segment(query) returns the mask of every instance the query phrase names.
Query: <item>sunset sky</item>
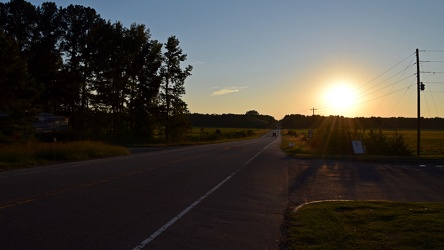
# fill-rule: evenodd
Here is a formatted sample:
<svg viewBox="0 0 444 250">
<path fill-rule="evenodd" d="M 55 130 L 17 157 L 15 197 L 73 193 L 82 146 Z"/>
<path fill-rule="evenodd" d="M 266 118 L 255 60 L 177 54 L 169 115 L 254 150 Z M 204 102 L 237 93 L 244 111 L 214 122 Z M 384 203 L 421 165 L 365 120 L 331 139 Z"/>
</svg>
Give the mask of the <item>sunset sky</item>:
<svg viewBox="0 0 444 250">
<path fill-rule="evenodd" d="M 152 38 L 164 42 L 173 34 L 181 41 L 181 47 L 188 56 L 187 64 L 193 65 L 192 76 L 187 79 L 185 100 L 191 113 L 220 114 L 224 113 L 243 114 L 252 109 L 280 120 L 287 114 L 298 114 L 311 115 L 313 107 L 317 115 L 340 115 L 348 117 L 368 117 L 372 116 L 391 117 L 417 117 L 416 66 L 415 50 L 420 48 L 421 72 L 421 79 L 426 86 L 421 95 L 421 115 L 427 117 L 444 117 L 444 0 L 409 1 L 393 0 L 352 1 L 242 0 L 211 1 L 207 0 L 58 0 L 55 4 L 65 7 L 72 3 L 94 8 L 104 19 L 122 22 L 127 28 L 132 23 L 145 24 L 152 34 Z M 35 1 L 31 4 L 40 5 L 43 1 Z"/>
</svg>

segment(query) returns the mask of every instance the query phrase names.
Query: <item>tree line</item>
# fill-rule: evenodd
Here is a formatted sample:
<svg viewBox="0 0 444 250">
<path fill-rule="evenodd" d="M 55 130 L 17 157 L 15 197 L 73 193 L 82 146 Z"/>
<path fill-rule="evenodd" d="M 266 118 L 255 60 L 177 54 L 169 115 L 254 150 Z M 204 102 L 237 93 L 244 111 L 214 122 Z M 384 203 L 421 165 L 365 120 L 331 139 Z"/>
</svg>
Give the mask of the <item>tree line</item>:
<svg viewBox="0 0 444 250">
<path fill-rule="evenodd" d="M 240 114 L 198 114 L 194 113 L 187 116 L 191 124 L 196 127 L 211 127 L 215 128 L 219 127 L 230 128 L 273 128 L 277 125 L 277 121 L 272 116 L 259 114 L 256 110 L 252 110 L 245 113 L 244 115 Z"/>
<path fill-rule="evenodd" d="M 191 74 L 192 66 L 181 67 L 187 58 L 180 47 L 180 43 L 177 37 L 171 35 L 164 44 L 152 38 L 150 31 L 145 25 L 135 23 L 125 28 L 121 22 L 105 20 L 92 8 L 78 5 L 59 7 L 54 2 L 46 2 L 37 7 L 23 0 L 12 0 L 7 3 L 0 3 L 0 113 L 8 114 L 9 126 L 2 126 L 3 134 L 19 133 L 38 112 L 53 113 L 69 117 L 71 129 L 85 133 L 117 136 L 154 137 L 154 131 L 160 131 L 167 140 L 179 137 L 188 125 L 188 108 L 182 97 L 185 93 L 184 82 Z"/>
<path fill-rule="evenodd" d="M 367 118 L 363 117 L 349 118 L 341 116 L 322 116 L 318 115 L 310 116 L 296 114 L 287 115 L 280 121 L 282 128 L 296 129 L 319 128 L 336 128 L 340 129 L 344 128 L 355 129 L 388 129 L 392 130 L 407 129 L 417 129 L 417 118 L 393 117 L 388 118 L 378 117 L 369 117 Z M 421 129 L 444 129 L 444 119 L 437 117 L 435 118 L 421 118 Z"/>
</svg>

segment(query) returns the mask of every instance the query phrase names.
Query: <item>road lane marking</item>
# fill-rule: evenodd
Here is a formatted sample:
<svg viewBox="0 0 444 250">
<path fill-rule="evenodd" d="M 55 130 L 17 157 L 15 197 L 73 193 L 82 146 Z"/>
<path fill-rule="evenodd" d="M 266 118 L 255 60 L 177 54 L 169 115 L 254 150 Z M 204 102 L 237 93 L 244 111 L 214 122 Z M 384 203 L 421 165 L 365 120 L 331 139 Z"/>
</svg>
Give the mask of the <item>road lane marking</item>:
<svg viewBox="0 0 444 250">
<path fill-rule="evenodd" d="M 70 187 L 57 190 L 51 191 L 31 197 L 27 197 L 20 200 L 9 201 L 3 202 L 5 203 L 0 203 L 0 210 L 7 208 L 16 206 L 36 201 L 41 199 L 50 197 L 69 192 L 86 188 L 110 182 L 135 175 L 137 175 L 144 172 L 153 170 L 154 169 L 149 169 L 145 171 L 141 170 L 132 171 L 112 178 L 104 179 L 100 179 L 93 182 L 87 183 L 83 183 Z"/>
<path fill-rule="evenodd" d="M 161 227 L 148 238 L 142 241 L 139 245 L 132 249 L 134 250 L 138 250 L 142 249 L 148 244 L 165 231 L 177 221 L 181 218 L 187 213 L 215 191 L 235 175 L 244 167 L 247 165 L 254 159 L 259 155 L 266 149 L 275 142 L 277 138 L 276 139 L 262 149 L 255 155 L 246 162 L 239 168 L 222 181 L 201 197 L 190 205 L 168 222 L 164 225 Z"/>
<path fill-rule="evenodd" d="M 32 202 L 36 199 L 30 198 L 32 199 L 23 200 L 18 202 L 12 203 L 7 204 L 0 206 L 0 209 L 2 209 L 15 206 L 17 205 L 24 204 L 30 202 Z"/>
</svg>

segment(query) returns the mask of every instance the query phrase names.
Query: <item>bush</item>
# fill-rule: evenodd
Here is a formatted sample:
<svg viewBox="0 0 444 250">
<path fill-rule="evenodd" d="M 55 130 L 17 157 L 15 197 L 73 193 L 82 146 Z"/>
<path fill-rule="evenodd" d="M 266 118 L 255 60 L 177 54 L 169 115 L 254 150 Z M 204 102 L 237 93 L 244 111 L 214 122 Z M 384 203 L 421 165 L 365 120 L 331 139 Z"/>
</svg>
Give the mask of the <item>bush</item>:
<svg viewBox="0 0 444 250">
<path fill-rule="evenodd" d="M 230 131 L 217 129 L 213 131 L 207 131 L 203 128 L 200 128 L 200 133 L 196 134 L 189 134 L 184 137 L 184 141 L 186 142 L 190 142 L 195 143 L 202 142 L 219 141 L 233 139 L 237 139 L 250 137 L 255 135 L 255 133 L 252 129 L 236 131 L 237 130 Z"/>
<path fill-rule="evenodd" d="M 324 154 L 341 154 L 345 155 L 354 153 L 353 152 L 351 141 L 356 140 L 361 140 L 366 147 L 367 154 L 376 155 L 386 155 L 409 156 L 413 154 L 404 139 L 403 135 L 399 134 L 396 132 L 389 136 L 380 130 L 378 131 L 371 130 L 367 132 L 365 130 L 357 129 L 318 129 L 311 140 L 309 140 L 309 144 L 313 152 L 313 153 Z"/>
</svg>

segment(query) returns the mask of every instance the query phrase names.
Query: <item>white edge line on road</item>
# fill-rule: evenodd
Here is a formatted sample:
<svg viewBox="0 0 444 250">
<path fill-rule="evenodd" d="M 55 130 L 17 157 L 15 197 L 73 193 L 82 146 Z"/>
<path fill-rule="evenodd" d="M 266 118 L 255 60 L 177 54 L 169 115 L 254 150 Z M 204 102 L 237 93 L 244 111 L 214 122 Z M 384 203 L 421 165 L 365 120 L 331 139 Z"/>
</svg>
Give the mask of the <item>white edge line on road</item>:
<svg viewBox="0 0 444 250">
<path fill-rule="evenodd" d="M 317 203 L 330 202 L 355 202 L 359 201 L 364 202 L 387 202 L 387 200 L 354 200 L 340 199 L 334 200 L 336 199 L 329 199 L 327 200 L 318 200 L 304 203 L 296 207 L 293 211 L 295 213 L 301 208 L 304 206 Z"/>
<path fill-rule="evenodd" d="M 275 140 L 263 148 L 260 152 L 255 155 L 239 168 L 221 182 L 214 187 L 204 195 L 197 200 L 172 219 L 167 223 L 160 228 L 155 232 L 148 238 L 142 241 L 139 245 L 132 249 L 135 250 L 139 250 L 143 248 L 163 232 L 192 209 L 196 206 L 203 200 L 220 187 L 231 178 L 240 171 L 243 167 L 247 165 L 255 158 L 276 141 L 276 138 Z"/>
<path fill-rule="evenodd" d="M 337 200 L 318 200 L 304 203 L 296 207 L 293 211 L 293 212 L 297 212 L 298 210 L 304 206 L 317 203 L 328 202 L 345 202 L 358 201 L 356 200 L 349 200 L 339 199 Z"/>
</svg>

